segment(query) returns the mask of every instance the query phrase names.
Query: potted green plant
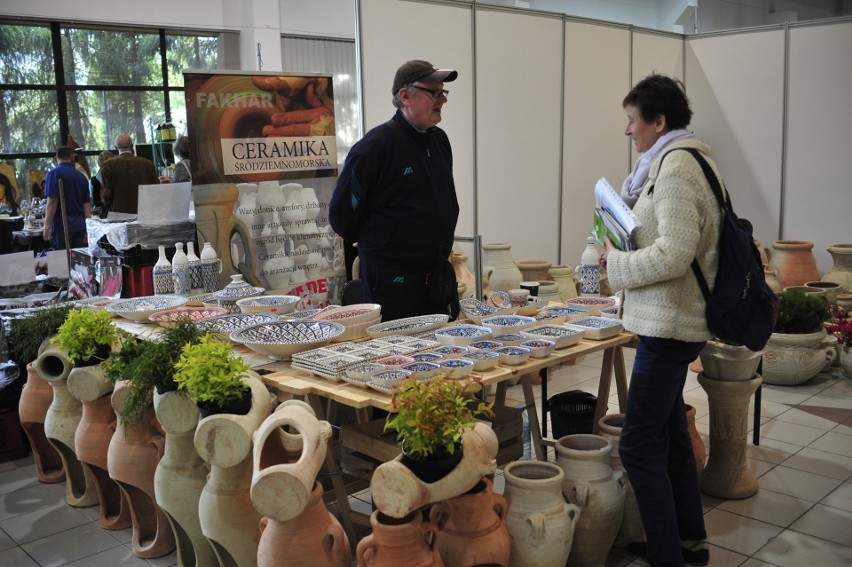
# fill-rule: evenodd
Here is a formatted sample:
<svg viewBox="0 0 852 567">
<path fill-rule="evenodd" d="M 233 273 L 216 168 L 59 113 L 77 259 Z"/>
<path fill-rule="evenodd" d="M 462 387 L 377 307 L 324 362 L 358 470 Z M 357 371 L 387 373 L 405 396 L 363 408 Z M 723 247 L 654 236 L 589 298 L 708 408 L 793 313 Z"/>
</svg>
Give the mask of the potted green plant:
<svg viewBox="0 0 852 567">
<path fill-rule="evenodd" d="M 68 352 L 69 360 L 77 366 L 87 366 L 101 363 L 109 357 L 113 345 L 119 338 L 119 330 L 112 323 L 110 314 L 105 310 L 94 310 L 87 308 L 75 308 L 70 311 L 66 319 L 58 329 L 57 336 L 50 339 Z"/>
<path fill-rule="evenodd" d="M 44 341 L 56 333 L 59 328 L 65 321 L 69 313 L 73 309 L 73 305 L 68 303 L 41 308 L 25 318 L 11 320 L 8 338 L 15 360 L 25 364 L 35 360 L 39 353 L 39 349 Z"/>
<path fill-rule="evenodd" d="M 441 478 L 454 468 L 462 458 L 462 433 L 474 426 L 474 416 L 493 416 L 492 405 L 477 400 L 470 395 L 481 389 L 481 383 L 475 380 L 465 383 L 439 375 L 426 380 L 407 378 L 395 391 L 392 398 L 393 408 L 385 423 L 385 430 L 397 431 L 397 440 L 403 452 L 402 462 L 425 482 L 433 482 Z"/>
<path fill-rule="evenodd" d="M 822 342 L 827 334 L 823 324 L 829 317 L 829 310 L 824 297 L 820 295 L 808 294 L 799 289 L 789 289 L 779 293 L 779 311 L 775 329 L 766 346 L 763 357 L 763 379 L 766 383 L 780 385 L 795 385 L 805 382 L 820 372 L 834 355 L 833 349 Z"/>
<path fill-rule="evenodd" d="M 199 405 L 203 415 L 226 412 L 246 415 L 251 407 L 251 387 L 245 382 L 250 367 L 237 355 L 232 352 L 230 345 L 208 334 L 202 337 L 198 343 L 184 345 L 179 359 L 175 366 L 174 379 L 178 386 L 178 390 L 185 392 Z"/>
</svg>

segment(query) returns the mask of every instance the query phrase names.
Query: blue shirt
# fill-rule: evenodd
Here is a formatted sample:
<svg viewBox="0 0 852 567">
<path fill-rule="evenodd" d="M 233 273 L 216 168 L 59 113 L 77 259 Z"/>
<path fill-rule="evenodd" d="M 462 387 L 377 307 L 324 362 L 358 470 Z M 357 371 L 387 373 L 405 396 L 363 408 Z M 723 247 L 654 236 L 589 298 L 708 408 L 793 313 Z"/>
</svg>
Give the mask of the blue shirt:
<svg viewBox="0 0 852 567">
<path fill-rule="evenodd" d="M 84 204 L 90 202 L 89 189 L 89 184 L 86 176 L 77 170 L 72 162 L 61 162 L 47 173 L 46 181 L 45 196 L 49 198 L 55 198 L 59 201 L 51 228 L 53 234 L 59 234 L 63 232 L 62 202 L 60 198 L 59 185 L 59 180 L 62 180 L 65 204 L 67 209 L 68 227 L 69 233 L 77 232 L 86 230 L 84 210 Z"/>
</svg>

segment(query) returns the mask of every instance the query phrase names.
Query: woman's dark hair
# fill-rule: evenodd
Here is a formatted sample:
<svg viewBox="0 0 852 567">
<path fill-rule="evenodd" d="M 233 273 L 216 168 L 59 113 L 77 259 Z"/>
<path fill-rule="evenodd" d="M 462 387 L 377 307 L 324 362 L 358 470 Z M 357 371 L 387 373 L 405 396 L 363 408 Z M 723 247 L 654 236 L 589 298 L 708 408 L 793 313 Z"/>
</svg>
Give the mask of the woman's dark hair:
<svg viewBox="0 0 852 567">
<path fill-rule="evenodd" d="M 187 159 L 190 157 L 190 153 L 189 138 L 183 135 L 179 135 L 173 144 L 173 153 L 175 156 L 179 156 L 183 159 Z"/>
<path fill-rule="evenodd" d="M 684 129 L 689 125 L 692 113 L 683 83 L 663 75 L 651 74 L 635 85 L 623 100 L 623 107 L 632 106 L 638 108 L 644 122 L 653 122 L 657 116 L 664 115 L 666 119 L 666 125 L 669 130 Z"/>
</svg>

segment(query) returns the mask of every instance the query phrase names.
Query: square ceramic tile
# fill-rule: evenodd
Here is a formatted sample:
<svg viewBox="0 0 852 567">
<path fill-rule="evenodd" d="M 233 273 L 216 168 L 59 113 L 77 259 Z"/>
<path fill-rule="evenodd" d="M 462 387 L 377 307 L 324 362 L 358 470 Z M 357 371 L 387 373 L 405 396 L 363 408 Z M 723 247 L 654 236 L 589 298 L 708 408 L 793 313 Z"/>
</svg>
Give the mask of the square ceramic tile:
<svg viewBox="0 0 852 567">
<path fill-rule="evenodd" d="M 738 500 L 728 500 L 721 503 L 718 508 L 732 513 L 782 527 L 787 527 L 813 507 L 815 503 L 790 496 L 760 489 L 757 494 L 749 498 Z"/>
<path fill-rule="evenodd" d="M 17 547 L 17 544 L 6 534 L 0 529 L 0 551 L 8 549 Z M 4 564 L 1 561 L 0 564 Z"/>
<path fill-rule="evenodd" d="M 796 454 L 792 456 L 783 463 L 784 466 L 817 474 L 824 476 L 841 480 L 845 480 L 852 477 L 852 457 L 848 457 L 815 449 L 810 446 L 804 448 Z"/>
<path fill-rule="evenodd" d="M 810 447 L 816 449 L 849 457 L 852 457 L 852 436 L 843 435 L 832 431 L 827 433 L 811 444 Z"/>
<path fill-rule="evenodd" d="M 783 465 L 779 465 L 762 476 L 759 481 L 760 488 L 813 502 L 818 502 L 840 485 L 841 481 L 811 473 L 790 468 Z"/>
<path fill-rule="evenodd" d="M 756 559 L 752 557 L 742 563 L 739 567 L 777 567 L 772 564 Z M 714 567 L 712 563 L 710 565 Z"/>
<path fill-rule="evenodd" d="M 178 567 L 177 556 L 176 550 L 168 555 L 156 558 L 147 559 L 147 564 L 154 567 Z M 126 545 L 125 547 L 132 552 L 132 545 Z M 108 563 L 103 566 L 108 567 Z"/>
<path fill-rule="evenodd" d="M 797 407 L 793 407 L 776 418 L 777 421 L 791 423 L 801 425 L 826 431 L 833 429 L 837 424 L 835 420 L 816 414 L 805 411 Z"/>
<path fill-rule="evenodd" d="M 832 432 L 849 436 L 852 436 L 852 415 L 850 418 L 842 423 L 835 426 L 832 430 Z"/>
<path fill-rule="evenodd" d="M 761 438 L 757 446 L 752 444 L 750 438 L 746 447 L 747 457 L 777 464 L 782 462 L 794 454 L 801 450 L 801 446 L 772 439 L 765 439 Z"/>
<path fill-rule="evenodd" d="M 845 397 L 828 396 L 823 394 L 819 394 L 812 397 L 807 400 L 804 405 L 822 408 L 852 409 L 852 398 L 848 397 L 844 398 Z"/>
<path fill-rule="evenodd" d="M 753 555 L 756 558 L 781 567 L 826 566 L 843 566 L 852 564 L 852 548 L 833 543 L 822 539 L 790 530 L 786 530 Z"/>
<path fill-rule="evenodd" d="M 790 529 L 847 546 L 852 546 L 852 512 L 818 504 L 791 525 Z"/>
<path fill-rule="evenodd" d="M 62 565 L 122 545 L 107 532 L 94 523 L 89 523 L 84 525 L 58 532 L 53 534 L 22 545 L 23 549 L 41 565 L 45 567 Z"/>
<path fill-rule="evenodd" d="M 18 547 L 15 547 L 4 551 L 0 551 L 0 565 L 7 567 L 39 567 L 39 564 L 27 555 L 25 551 Z"/>
<path fill-rule="evenodd" d="M 705 514 L 705 522 L 709 543 L 745 555 L 750 556 L 781 532 L 782 528 L 763 522 L 735 514 L 716 508 Z"/>
<path fill-rule="evenodd" d="M 813 395 L 812 394 L 798 393 L 794 387 L 784 386 L 775 386 L 764 384 L 762 390 L 762 400 L 774 402 L 781 404 L 797 405 L 802 403 Z"/>
<path fill-rule="evenodd" d="M 81 514 L 75 509 L 63 503 L 19 515 L 0 522 L 0 528 L 20 545 L 33 541 L 89 523 L 86 517 Z"/>
<path fill-rule="evenodd" d="M 772 463 L 755 459 L 747 459 L 747 465 L 749 469 L 753 472 L 758 479 L 764 474 L 776 466 L 774 463 Z"/>
<path fill-rule="evenodd" d="M 852 481 L 845 483 L 837 488 L 830 494 L 823 499 L 820 503 L 829 506 L 847 511 L 852 512 Z"/>
<path fill-rule="evenodd" d="M 38 484 L 6 493 L 0 493 L 0 521 L 5 520 L 24 513 L 50 506 L 64 505 L 66 501 L 64 496 L 51 491 L 43 485 Z"/>
<path fill-rule="evenodd" d="M 709 567 L 730 567 L 739 565 L 749 558 L 742 554 L 720 547 L 708 543 L 708 548 L 710 555 L 710 560 Z"/>
<path fill-rule="evenodd" d="M 841 379 L 835 381 L 832 385 L 821 391 L 819 395 L 824 396 L 840 398 L 844 400 L 849 400 L 852 396 L 852 380 L 846 379 Z"/>
<path fill-rule="evenodd" d="M 778 417 L 762 425 L 760 433 L 761 438 L 773 439 L 802 446 L 806 446 L 813 442 L 823 435 L 825 431 L 820 429 L 779 421 Z"/>
<path fill-rule="evenodd" d="M 147 561 L 134 556 L 130 547 L 123 545 L 117 546 L 73 562 L 63 565 L 63 567 L 150 567 L 153 561 L 157 561 L 164 558 L 151 559 Z M 165 567 L 175 563 L 162 563 Z"/>
<path fill-rule="evenodd" d="M 0 494 L 8 493 L 25 488 L 39 485 L 38 479 L 28 474 L 25 470 L 15 467 L 0 473 Z"/>
<path fill-rule="evenodd" d="M 785 404 L 771 401 L 763 398 L 760 405 L 760 413 L 761 417 L 776 417 L 790 410 L 792 406 Z M 757 409 L 752 399 L 752 403 L 749 410 L 750 415 L 754 414 Z"/>
</svg>

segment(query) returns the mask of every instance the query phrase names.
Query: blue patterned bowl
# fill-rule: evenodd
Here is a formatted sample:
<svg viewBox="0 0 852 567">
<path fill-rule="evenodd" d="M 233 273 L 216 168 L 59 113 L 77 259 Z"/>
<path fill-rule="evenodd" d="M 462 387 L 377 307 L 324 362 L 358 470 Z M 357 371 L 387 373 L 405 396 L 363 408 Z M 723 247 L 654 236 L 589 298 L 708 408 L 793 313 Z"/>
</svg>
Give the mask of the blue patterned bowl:
<svg viewBox="0 0 852 567">
<path fill-rule="evenodd" d="M 490 338 L 493 333 L 490 328 L 473 325 L 466 325 L 462 324 L 443 328 L 435 332 L 436 339 L 441 343 L 447 345 L 466 346 L 474 342 Z"/>
<path fill-rule="evenodd" d="M 257 352 L 276 359 L 287 360 L 295 353 L 319 347 L 329 342 L 344 332 L 346 328 L 338 323 L 310 320 L 280 321 L 271 322 L 254 325 L 232 333 L 230 337 L 232 341 L 240 343 Z"/>
<path fill-rule="evenodd" d="M 189 299 L 185 297 L 174 295 L 156 295 L 154 296 L 146 296 L 121 300 L 116 301 L 106 306 L 106 310 L 110 313 L 133 321 L 144 322 L 149 322 L 147 317 L 156 312 L 171 309 L 185 305 Z"/>
<path fill-rule="evenodd" d="M 474 362 L 473 371 L 478 372 L 484 372 L 493 369 L 499 362 L 499 354 L 494 351 L 475 351 L 464 354 L 463 358 Z"/>
<path fill-rule="evenodd" d="M 473 361 L 465 358 L 444 360 L 438 363 L 442 371 L 447 372 L 447 378 L 455 380 L 463 378 L 469 375 L 473 371 L 474 363 Z"/>
</svg>

